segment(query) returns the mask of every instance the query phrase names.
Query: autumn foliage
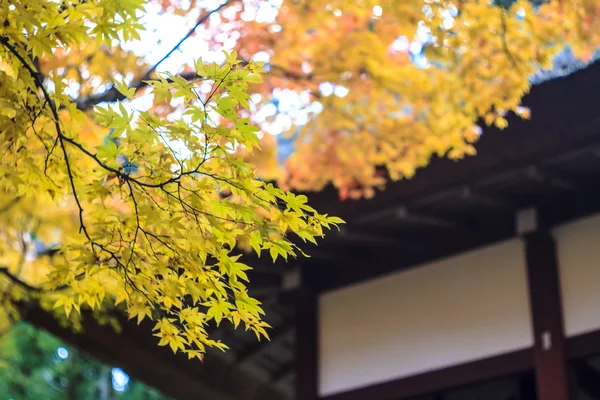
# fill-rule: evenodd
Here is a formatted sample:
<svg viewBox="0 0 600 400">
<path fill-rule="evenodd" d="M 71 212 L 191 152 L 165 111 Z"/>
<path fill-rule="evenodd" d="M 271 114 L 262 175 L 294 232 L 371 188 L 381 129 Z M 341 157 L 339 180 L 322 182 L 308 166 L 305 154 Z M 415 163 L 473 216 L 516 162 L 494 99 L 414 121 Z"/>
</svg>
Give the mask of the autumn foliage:
<svg viewBox="0 0 600 400">
<path fill-rule="evenodd" d="M 102 321 L 112 322 L 120 310 L 139 321 L 152 318 L 159 343 L 201 359 L 207 347 L 227 347 L 209 337 L 206 326 L 227 321 L 253 331 L 259 337 L 268 335 L 259 302 L 247 293 L 248 266 L 241 257 L 243 250 L 276 258 L 301 255 L 297 240 L 313 242 L 341 219 L 320 214 L 308 205 L 306 197 L 286 190 L 315 191 L 333 184 L 342 198 L 371 197 L 390 180 L 410 178 L 435 155 L 455 159 L 474 154 L 481 123 L 505 129 L 509 112 L 528 119 L 531 112 L 520 104 L 530 87 L 530 75 L 551 67 L 554 56 L 569 45 L 579 58 L 588 59 L 600 42 L 600 3 L 594 0 L 550 1 L 320 0 L 231 0 L 226 2 L 113 0 L 19 0 L 0 3 L 0 174 L 0 298 L 4 322 L 16 320 L 23 304 L 34 300 L 76 328 L 83 309 Z M 186 35 L 177 39 L 161 58 L 152 60 L 138 49 L 154 47 L 142 32 L 153 29 L 143 18 L 154 17 L 155 30 L 169 16 L 188 25 Z M 187 47 L 185 43 L 205 44 L 203 52 Z"/>
<path fill-rule="evenodd" d="M 273 259 L 297 254 L 297 247 L 290 240 L 291 233 L 310 243 L 323 234 L 323 229 L 343 221 L 318 213 L 306 204 L 307 198 L 289 193 L 259 179 L 251 165 L 233 153 L 239 145 L 250 151 L 258 145 L 257 130 L 240 111 L 249 108 L 248 86 L 262 82 L 263 68 L 252 62 L 242 64 L 234 52 L 226 54 L 223 64 L 195 62 L 193 80 L 167 74 L 154 79 L 136 80 L 151 88 L 156 102 L 178 103 L 183 109 L 182 118 L 170 118 L 138 109 L 128 110 L 120 100 L 113 107 L 99 106 L 85 113 L 98 85 L 80 85 L 73 99 L 69 94 L 71 70 L 112 85 L 104 90 L 122 100 L 132 99 L 137 91 L 113 76 L 118 70 L 95 69 L 94 63 L 103 63 L 105 47 L 114 39 L 136 39 L 141 0 L 68 3 L 40 2 L 36 0 L 3 5 L 7 18 L 0 36 L 2 86 L 0 90 L 2 138 L 2 214 L 1 242 L 3 323 L 18 318 L 19 304 L 34 299 L 77 327 L 82 310 L 88 310 L 108 322 L 120 308 L 139 322 L 146 318 L 156 321 L 154 330 L 160 344 L 184 352 L 190 357 L 202 358 L 207 347 L 227 348 L 225 344 L 208 338 L 207 324 L 228 320 L 236 327 L 241 324 L 261 337 L 268 337 L 260 303 L 249 295 L 245 284 L 250 267 L 240 261 L 239 242 L 245 242 L 257 253 L 268 252 Z M 88 65 L 71 59 L 72 51 L 84 57 Z M 197 90 L 201 84 L 212 88 L 205 95 Z M 125 54 L 114 48 L 106 51 L 114 57 Z M 60 57 L 66 64 L 54 64 Z"/>
<path fill-rule="evenodd" d="M 273 22 L 247 20 L 256 8 L 253 1 L 231 4 L 231 12 L 210 30 L 216 48 L 224 45 L 229 37 L 239 37 L 234 46 L 242 57 L 250 57 L 260 50 L 270 55 L 271 70 L 260 90 L 262 104 L 271 102 L 273 89 L 285 89 L 310 95 L 311 101 L 322 103 L 322 112 L 312 116 L 306 125 L 289 129 L 286 134 L 295 134 L 295 150 L 280 170 L 271 170 L 272 174 L 288 187 L 303 190 L 319 190 L 330 183 L 339 189 L 342 197 L 373 196 L 375 188 L 382 188 L 386 181 L 413 177 L 417 168 L 425 166 L 433 155 L 455 159 L 474 154 L 480 130 L 476 123 L 507 127 L 506 115 L 512 112 L 528 119 L 530 111 L 521 106 L 521 99 L 530 89 L 529 79 L 537 70 L 551 68 L 553 57 L 568 44 L 580 58 L 588 59 L 600 42 L 599 20 L 600 3 L 593 0 L 570 2 L 557 0 L 540 2 L 524 0 L 495 3 L 491 1 L 333 0 L 329 1 L 283 1 Z M 344 95 L 326 95 L 319 88 L 325 84 L 341 90 Z"/>
</svg>

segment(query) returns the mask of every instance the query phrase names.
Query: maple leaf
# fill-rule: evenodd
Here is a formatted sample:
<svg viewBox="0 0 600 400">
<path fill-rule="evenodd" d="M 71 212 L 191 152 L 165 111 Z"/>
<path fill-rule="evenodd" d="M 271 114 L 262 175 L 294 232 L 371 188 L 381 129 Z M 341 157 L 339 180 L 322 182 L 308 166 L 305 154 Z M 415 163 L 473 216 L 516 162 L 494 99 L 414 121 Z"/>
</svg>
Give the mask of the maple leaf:
<svg viewBox="0 0 600 400">
<path fill-rule="evenodd" d="M 252 19 L 240 9 L 224 4 L 207 12 L 199 2 L 159 2 L 170 16 L 202 11 L 198 25 L 212 48 L 234 47 L 212 63 L 199 59 L 177 74 L 162 73 L 161 62 L 177 54 L 177 46 L 152 67 L 135 48 L 140 38 L 143 0 L 101 0 L 94 2 L 58 2 L 51 0 L 21 0 L 0 6 L 4 21 L 0 33 L 0 124 L 3 128 L 0 144 L 0 235 L 0 288 L 7 296 L 0 320 L 11 321 L 18 317 L 17 301 L 34 300 L 74 327 L 80 326 L 80 312 L 120 310 L 137 320 L 154 319 L 160 344 L 202 360 L 206 347 L 227 348 L 209 337 L 205 324 L 228 322 L 252 331 L 260 338 L 269 336 L 260 303 L 247 295 L 248 268 L 237 252 L 241 247 L 268 253 L 272 260 L 306 255 L 289 240 L 291 232 L 309 244 L 344 221 L 312 209 L 309 198 L 286 190 L 320 190 L 331 184 L 345 198 L 371 197 L 390 180 L 409 179 L 435 155 L 457 159 L 474 154 L 480 131 L 477 122 L 506 129 L 511 112 L 528 119 L 531 112 L 520 104 L 530 87 L 530 77 L 541 68 L 551 68 L 554 56 L 567 45 L 579 56 L 586 58 L 600 45 L 600 5 L 596 0 L 548 1 L 536 5 L 524 0 L 498 3 L 470 0 L 423 6 L 422 2 L 317 0 L 309 9 L 303 2 L 286 2 L 273 20 Z M 228 24 L 210 24 L 210 15 L 227 11 Z M 51 255 L 33 251 L 40 246 L 56 249 Z M 276 138 L 267 132 L 283 126 L 286 132 Z M 267 64 L 251 60 L 268 54 Z"/>
</svg>

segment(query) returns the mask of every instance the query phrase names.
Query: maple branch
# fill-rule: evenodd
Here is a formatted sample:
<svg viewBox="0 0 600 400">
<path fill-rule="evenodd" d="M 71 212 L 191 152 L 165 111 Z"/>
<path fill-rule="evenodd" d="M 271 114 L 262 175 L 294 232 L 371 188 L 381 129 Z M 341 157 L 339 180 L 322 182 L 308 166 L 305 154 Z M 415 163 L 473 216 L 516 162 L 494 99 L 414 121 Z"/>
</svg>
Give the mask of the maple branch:
<svg viewBox="0 0 600 400">
<path fill-rule="evenodd" d="M 164 56 L 152 67 L 145 73 L 142 79 L 148 79 L 152 73 L 156 70 L 159 65 L 167 59 L 195 32 L 198 27 L 204 23 L 215 13 L 219 11 L 226 6 L 235 0 L 227 0 L 216 8 L 203 15 L 198 19 L 196 23 L 180 41 Z"/>
<path fill-rule="evenodd" d="M 198 27 L 204 23 L 214 14 L 236 0 L 227 0 L 216 8 L 201 16 L 196 23 L 178 43 L 156 63 L 152 67 L 148 69 L 140 79 L 129 88 L 134 88 L 136 92 L 142 88 L 148 86 L 147 80 L 149 79 L 153 72 L 155 72 L 159 65 L 166 60 L 195 32 Z M 83 111 L 91 109 L 96 105 L 105 102 L 112 102 L 124 100 L 125 96 L 117 90 L 114 85 L 104 92 L 94 95 L 86 96 L 75 100 L 78 109 Z M 195 73 L 183 73 L 176 76 L 183 78 L 188 81 L 192 81 L 201 77 Z"/>
<path fill-rule="evenodd" d="M 49 107 L 52 113 L 58 140 L 64 155 L 68 176 L 79 212 L 80 225 L 80 229 L 91 243 L 92 248 L 97 247 L 110 254 L 112 259 L 116 261 L 118 265 L 124 266 L 117 258 L 115 254 L 104 246 L 92 240 L 83 221 L 83 207 L 80 201 L 75 187 L 74 178 L 65 144 L 65 142 L 69 143 L 77 148 L 89 157 L 96 161 L 97 164 L 106 170 L 113 173 L 118 177 L 129 184 L 131 181 L 139 187 L 154 188 L 158 188 L 177 198 L 164 188 L 171 183 L 176 183 L 181 187 L 180 179 L 187 175 L 191 175 L 198 173 L 208 176 L 216 180 L 220 180 L 229 183 L 228 180 L 200 171 L 200 167 L 204 164 L 204 159 L 194 170 L 184 171 L 180 171 L 178 175 L 164 181 L 157 183 L 149 183 L 141 181 L 118 169 L 110 167 L 100 160 L 97 155 L 90 152 L 78 142 L 71 138 L 64 135 L 60 126 L 57 108 L 39 77 L 28 63 L 8 41 L 5 37 L 0 36 L 0 41 L 24 66 L 32 76 L 37 86 L 42 90 L 45 100 L 44 105 Z M 223 82 L 224 78 L 220 81 L 212 96 Z M 179 200 L 182 201 L 181 196 L 177 196 Z"/>
<path fill-rule="evenodd" d="M 45 100 L 44 105 L 50 108 L 52 114 L 58 141 L 64 155 L 67 173 L 73 193 L 73 196 L 79 210 L 80 230 L 89 241 L 93 252 L 96 247 L 109 254 L 111 258 L 117 263 L 117 266 L 124 266 L 115 254 L 105 246 L 91 239 L 83 220 L 83 208 L 76 190 L 74 179 L 69 157 L 66 149 L 65 142 L 71 143 L 80 149 L 100 163 L 96 156 L 88 152 L 76 141 L 64 135 L 60 125 L 57 107 L 42 82 L 40 76 L 29 64 L 25 58 L 21 56 L 14 46 L 11 45 L 7 38 L 0 36 L 0 41 L 22 64 L 34 80 L 35 84 L 42 92 Z M 8 276 L 12 280 L 22 286 L 35 291 L 41 291 L 41 289 L 37 289 L 21 281 L 15 276 L 9 273 L 7 269 L 1 272 Z M 127 270 L 124 268 L 125 279 Z M 138 288 L 134 285 L 134 289 Z"/>
<path fill-rule="evenodd" d="M 507 36 L 506 38 L 508 28 L 506 18 L 506 11 L 503 9 L 500 10 L 502 28 L 503 28 L 502 36 L 503 48 L 512 65 L 519 72 L 521 72 L 519 66 L 510 49 L 508 45 Z"/>
<path fill-rule="evenodd" d="M 82 111 L 88 110 L 101 103 L 110 103 L 125 100 L 125 95 L 118 91 L 115 86 L 111 86 L 110 88 L 103 92 L 93 95 L 85 96 L 81 98 L 77 98 L 75 101 L 77 108 Z M 187 81 L 191 81 L 203 78 L 195 72 L 177 74 L 176 76 L 184 79 Z M 135 89 L 136 92 L 145 87 L 149 86 L 148 81 L 142 80 L 129 87 L 131 89 Z M 172 82 L 172 80 L 168 78 L 167 82 Z"/>
<path fill-rule="evenodd" d="M 11 200 L 6 204 L 4 206 L 0 207 L 0 214 L 1 214 L 8 211 L 14 206 L 21 200 L 21 196 L 17 196 Z"/>
<path fill-rule="evenodd" d="M 112 103 L 118 101 L 122 101 L 126 99 L 125 95 L 118 91 L 115 86 L 111 86 L 110 88 L 100 93 L 86 96 L 73 100 L 80 111 L 86 111 L 101 103 Z M 304 74 L 289 70 L 281 66 L 273 64 L 266 64 L 273 70 L 281 72 L 282 76 L 287 79 L 311 81 L 315 77 L 311 74 Z M 182 78 L 189 82 L 199 79 L 205 78 L 194 72 L 188 72 L 175 75 L 176 78 Z M 136 93 L 143 88 L 149 86 L 148 80 L 143 80 L 135 83 L 128 87 L 135 90 Z M 242 60 L 242 65 L 250 63 L 248 60 Z M 167 79 L 168 84 L 172 82 L 172 79 Z"/>
<path fill-rule="evenodd" d="M 58 111 L 56 105 L 43 84 L 39 73 L 34 70 L 25 59 L 17 50 L 14 46 L 11 45 L 7 38 L 0 36 L 0 41 L 22 64 L 30 74 L 36 85 L 42 92 L 44 96 L 45 103 L 50 109 L 53 117 L 53 121 L 64 157 L 68 175 L 74 198 L 79 210 L 80 229 L 85 235 L 87 239 L 91 241 L 91 239 L 85 226 L 83 220 L 83 208 L 80 201 L 75 187 L 74 178 L 72 171 L 68 154 L 66 150 L 65 143 L 66 136 L 64 135 L 60 126 Z"/>
<path fill-rule="evenodd" d="M 207 21 L 209 17 L 237 0 L 227 0 L 219 6 L 200 17 L 196 23 L 178 43 L 143 75 L 143 77 L 128 87 L 136 92 L 150 84 L 147 81 L 160 64 L 169 58 L 197 29 L 201 25 Z M 76 105 L 79 110 L 86 111 L 101 103 L 110 103 L 125 100 L 126 97 L 113 86 L 101 93 L 78 98 L 75 101 Z M 279 65 L 268 63 L 267 65 L 273 70 L 279 71 L 283 77 L 289 79 L 311 81 L 314 75 L 300 73 L 293 71 Z M 194 72 L 189 72 L 176 75 L 174 76 L 190 81 L 203 78 Z M 247 65 L 249 60 L 241 60 L 243 65 Z M 168 78 L 167 82 L 173 81 Z"/>
<path fill-rule="evenodd" d="M 12 282 L 22 287 L 23 288 L 33 292 L 40 293 L 44 292 L 43 288 L 35 287 L 23 281 L 16 276 L 10 273 L 8 267 L 4 266 L 0 266 L 0 274 L 1 274 L 5 276 Z"/>
</svg>

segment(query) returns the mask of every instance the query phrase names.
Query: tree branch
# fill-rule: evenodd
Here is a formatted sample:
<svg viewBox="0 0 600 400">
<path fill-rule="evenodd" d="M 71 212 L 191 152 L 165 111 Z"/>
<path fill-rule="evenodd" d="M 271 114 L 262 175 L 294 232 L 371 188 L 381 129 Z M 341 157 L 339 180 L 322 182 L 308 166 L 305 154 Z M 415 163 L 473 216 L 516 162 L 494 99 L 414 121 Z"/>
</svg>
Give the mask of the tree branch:
<svg viewBox="0 0 600 400">
<path fill-rule="evenodd" d="M 233 2 L 235 0 L 227 0 L 216 8 L 203 15 L 198 19 L 196 23 L 180 41 L 164 56 L 152 67 L 146 72 L 142 79 L 142 80 L 150 78 L 150 75 L 156 70 L 159 65 L 167 59 L 193 34 L 198 27 L 204 23 L 215 13 L 219 11 L 226 6 Z"/>
<path fill-rule="evenodd" d="M 1 207 L 0 208 L 0 214 L 1 214 L 8 211 L 14 206 L 21 200 L 21 197 L 19 195 L 11 200 L 6 204 Z"/>
<path fill-rule="evenodd" d="M 101 93 L 82 97 L 75 100 L 76 105 L 79 110 L 84 111 L 88 110 L 101 103 L 110 103 L 124 100 L 125 96 L 116 89 L 113 85 L 111 88 Z M 184 79 L 187 81 L 191 81 L 203 78 L 194 72 L 175 75 Z M 129 87 L 135 89 L 136 92 L 145 87 L 149 86 L 148 82 L 142 80 Z M 167 82 L 171 82 L 170 78 Z"/>
<path fill-rule="evenodd" d="M 206 22 L 211 16 L 236 0 L 227 0 L 216 8 L 201 16 L 196 23 L 180 41 L 142 76 L 143 77 L 136 82 L 129 88 L 135 88 L 136 92 L 142 88 L 148 86 L 146 82 L 156 70 L 160 64 L 170 57 L 196 30 L 199 26 Z M 83 111 L 93 108 L 94 106 L 103 102 L 112 102 L 124 100 L 125 96 L 118 91 L 113 85 L 111 88 L 99 94 L 87 96 L 76 100 L 77 108 Z M 179 74 L 178 76 L 190 81 L 200 78 L 196 73 Z"/>
<path fill-rule="evenodd" d="M 33 292 L 40 293 L 44 292 L 45 291 L 41 288 L 32 286 L 18 278 L 18 277 L 10 273 L 8 268 L 6 266 L 2 266 L 1 268 L 0 266 L 0 274 L 4 275 L 5 276 L 12 282 L 22 287 L 23 288 Z"/>
<path fill-rule="evenodd" d="M 508 28 L 506 18 L 506 11 L 501 8 L 500 10 L 501 22 L 503 30 L 502 35 L 503 48 L 505 52 L 511 63 L 519 73 L 521 72 L 519 66 L 510 49 L 508 45 L 507 36 L 506 38 Z"/>
<path fill-rule="evenodd" d="M 55 128 L 61 149 L 64 155 L 67 170 L 74 198 L 79 210 L 80 228 L 88 240 L 92 241 L 83 222 L 83 209 L 75 187 L 74 178 L 65 144 L 65 139 L 69 139 L 63 134 L 60 124 L 60 121 L 56 105 L 43 84 L 39 73 L 33 69 L 33 68 L 9 41 L 6 37 L 0 36 L 0 41 L 21 63 L 30 74 L 36 85 L 43 93 L 46 105 L 50 108 L 52 115 Z"/>
</svg>

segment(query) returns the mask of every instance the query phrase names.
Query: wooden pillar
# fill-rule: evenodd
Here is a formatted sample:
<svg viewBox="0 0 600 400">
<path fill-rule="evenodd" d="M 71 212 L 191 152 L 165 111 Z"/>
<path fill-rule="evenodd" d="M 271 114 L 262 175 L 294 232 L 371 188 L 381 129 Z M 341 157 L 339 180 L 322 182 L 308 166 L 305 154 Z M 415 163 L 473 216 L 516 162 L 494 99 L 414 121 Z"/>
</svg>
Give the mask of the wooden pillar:
<svg viewBox="0 0 600 400">
<path fill-rule="evenodd" d="M 573 399 L 570 395 L 569 377 L 565 352 L 565 341 L 563 325 L 561 293 L 555 242 L 550 232 L 544 229 L 531 232 L 524 235 L 526 252 L 526 260 L 532 323 L 534 336 L 534 365 L 538 400 L 566 400 Z"/>
<path fill-rule="evenodd" d="M 300 275 L 300 286 L 297 290 L 296 299 L 296 400 L 317 400 L 318 396 L 318 306 L 317 297 L 314 287 L 314 277 L 309 278 L 307 269 L 303 268 Z"/>
</svg>

